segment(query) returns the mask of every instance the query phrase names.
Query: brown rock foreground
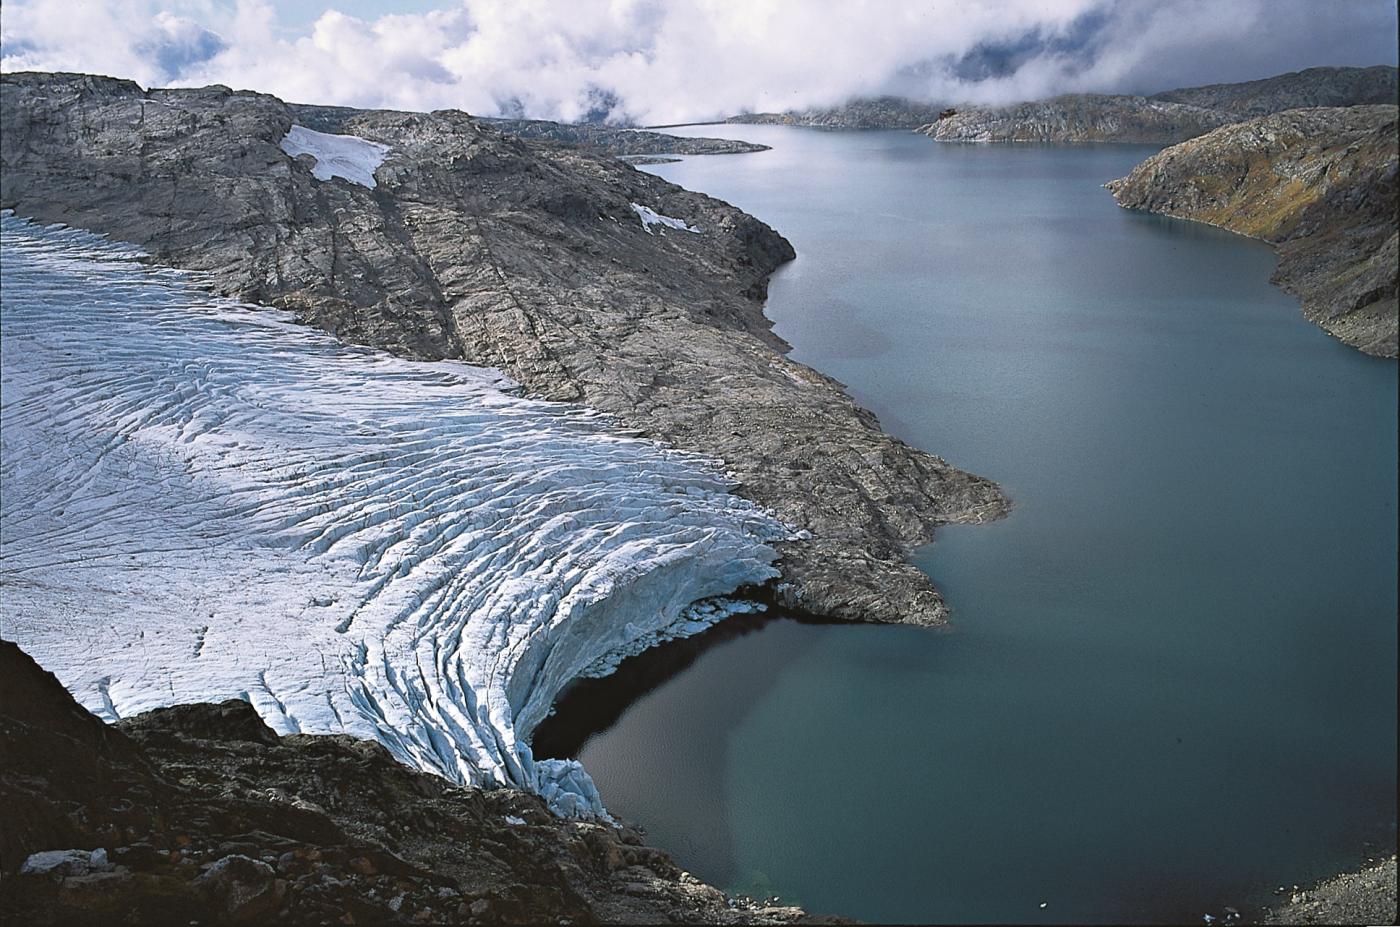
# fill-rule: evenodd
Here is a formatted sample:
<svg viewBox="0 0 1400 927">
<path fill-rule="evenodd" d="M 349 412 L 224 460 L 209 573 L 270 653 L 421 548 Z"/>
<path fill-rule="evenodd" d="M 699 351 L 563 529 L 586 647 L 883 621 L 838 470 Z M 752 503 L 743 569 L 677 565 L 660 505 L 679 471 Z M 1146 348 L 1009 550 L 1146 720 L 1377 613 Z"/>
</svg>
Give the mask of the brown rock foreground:
<svg viewBox="0 0 1400 927">
<path fill-rule="evenodd" d="M 398 764 L 380 745 L 343 736 L 276 736 L 245 701 L 177 706 L 107 726 L 76 703 L 57 680 L 11 643 L 0 640 L 0 891 L 0 921 L 15 925 L 199 924 L 684 923 L 735 924 L 814 923 L 801 910 L 732 898 L 688 875 L 631 829 L 554 818 L 538 798 L 519 791 L 463 788 Z"/>
<path fill-rule="evenodd" d="M 1376 356 L 1397 356 L 1397 269 L 1400 265 L 1397 164 L 1397 106 L 1391 105 L 1294 109 L 1229 126 L 1169 148 L 1141 163 L 1129 176 L 1108 185 L 1119 205 L 1209 223 L 1272 243 L 1280 254 L 1273 282 L 1300 298 L 1305 316 L 1349 345 Z"/>
<path fill-rule="evenodd" d="M 941 523 L 982 521 L 1003 514 L 1008 504 L 996 486 L 892 438 L 831 379 L 792 361 L 760 310 L 768 274 L 794 255 L 790 244 L 765 224 L 722 202 L 683 189 L 607 157 L 507 136 L 454 110 L 425 114 L 292 106 L 266 95 L 221 88 L 144 91 L 132 82 L 82 75 L 15 73 L 0 77 L 0 204 L 22 216 L 85 227 L 139 245 L 163 263 L 204 272 L 215 288 L 240 298 L 282 307 L 346 340 L 421 358 L 455 357 L 503 369 L 537 396 L 584 402 L 665 443 L 721 458 L 740 483 L 738 490 L 812 536 L 784 547 L 779 602 L 811 613 L 845 619 L 930 623 L 943 621 L 946 609 L 925 576 L 903 559 Z M 294 161 L 278 145 L 294 122 L 390 145 L 373 190 L 340 179 L 314 180 L 309 155 Z M 633 203 L 681 221 L 694 230 L 643 224 Z"/>
</svg>

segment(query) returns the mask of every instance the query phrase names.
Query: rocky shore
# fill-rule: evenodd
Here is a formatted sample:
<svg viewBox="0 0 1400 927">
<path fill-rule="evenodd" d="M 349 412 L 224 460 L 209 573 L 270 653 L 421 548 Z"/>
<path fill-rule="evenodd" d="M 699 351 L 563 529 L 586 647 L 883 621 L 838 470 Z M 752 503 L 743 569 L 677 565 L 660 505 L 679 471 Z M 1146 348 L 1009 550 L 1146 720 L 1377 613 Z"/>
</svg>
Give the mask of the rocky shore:
<svg viewBox="0 0 1400 927">
<path fill-rule="evenodd" d="M 630 828 L 555 818 L 538 798 L 519 791 L 464 788 L 398 764 L 380 745 L 343 736 L 277 736 L 243 700 L 161 709 L 108 726 L 79 706 L 57 680 L 10 642 L 0 640 L 0 802 L 6 810 L 0 837 L 0 907 L 6 923 L 73 926 L 130 923 L 153 925 L 223 924 L 630 923 L 780 924 L 817 922 L 799 909 L 728 897 L 684 872 Z"/>
<path fill-rule="evenodd" d="M 1392 854 L 1389 858 L 1359 871 L 1344 873 L 1308 889 L 1293 891 L 1286 902 L 1267 911 L 1257 923 L 1273 925 L 1304 924 L 1395 924 L 1400 917 L 1397 907 L 1397 858 Z"/>
<path fill-rule="evenodd" d="M 1008 506 L 998 487 L 892 438 L 833 380 L 790 360 L 761 311 L 767 276 L 794 253 L 784 238 L 750 215 L 599 154 L 512 137 L 455 110 L 430 114 L 295 107 L 267 95 L 219 88 L 145 91 L 130 81 L 74 74 L 10 73 L 2 77 L 4 203 L 19 215 L 91 229 L 140 246 L 160 262 L 204 273 L 219 292 L 295 311 L 300 319 L 351 341 L 422 359 L 457 358 L 502 369 L 536 396 L 585 403 L 662 442 L 722 459 L 739 482 L 739 491 L 811 536 L 784 546 L 777 595 L 785 606 L 833 618 L 934 624 L 945 620 L 946 608 L 924 574 L 903 560 L 908 550 L 929 541 L 937 524 L 994 519 Z M 388 148 L 369 185 L 315 178 L 312 156 L 291 157 L 280 147 L 293 125 L 310 121 Z"/>
<path fill-rule="evenodd" d="M 1342 341 L 1369 354 L 1395 358 L 1397 351 L 1397 241 L 1400 228 L 1397 224 L 1397 106 L 1368 106 L 1295 109 L 1228 126 L 1169 148 L 1140 164 L 1129 176 L 1108 185 L 1119 205 L 1208 223 L 1269 242 L 1278 249 L 1279 262 L 1273 281 L 1301 299 L 1304 315 Z"/>
<path fill-rule="evenodd" d="M 1229 124 L 1299 107 L 1329 107 L 1395 103 L 1397 96 L 1397 71 L 1395 67 L 1379 66 L 1367 68 L 1314 68 L 1254 81 L 1177 89 L 1148 96 L 1092 94 L 1074 94 L 1002 107 L 961 107 L 920 127 L 919 131 L 941 142 L 1109 142 L 1171 145 Z"/>
</svg>

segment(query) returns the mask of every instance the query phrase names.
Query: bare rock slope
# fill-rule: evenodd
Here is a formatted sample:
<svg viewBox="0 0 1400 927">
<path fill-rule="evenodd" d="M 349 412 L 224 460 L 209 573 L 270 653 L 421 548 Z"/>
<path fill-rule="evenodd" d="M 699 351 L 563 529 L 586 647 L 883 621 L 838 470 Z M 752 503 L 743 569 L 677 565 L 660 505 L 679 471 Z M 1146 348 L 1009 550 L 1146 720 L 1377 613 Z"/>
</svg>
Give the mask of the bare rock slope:
<svg viewBox="0 0 1400 927">
<path fill-rule="evenodd" d="M 938 141 L 981 142 L 1094 142 L 1109 141 L 1129 143 L 1164 144 L 1201 134 L 1230 121 L 1227 115 L 1196 106 L 1160 101 L 1138 96 L 1075 94 L 1000 108 L 961 110 L 918 129 Z"/>
<path fill-rule="evenodd" d="M 1207 85 L 1166 91 L 1152 95 L 1154 100 L 1198 106 L 1230 114 L 1238 119 L 1248 119 L 1296 108 L 1346 106 L 1395 103 L 1400 87 L 1395 66 L 1362 67 L 1317 67 L 1252 81 Z"/>
<path fill-rule="evenodd" d="M 1314 68 L 1254 81 L 1179 89 L 1146 96 L 1091 94 L 1074 94 L 1002 107 L 962 108 L 920 127 L 918 131 L 943 142 L 1107 142 L 1169 145 L 1205 134 L 1223 125 L 1299 107 L 1340 106 L 1395 103 L 1397 96 L 1397 69 L 1388 65 L 1368 68 Z"/>
<path fill-rule="evenodd" d="M 79 706 L 57 680 L 13 644 L 0 640 L 0 802 L 6 811 L 0 834 L 0 912 L 5 923 L 74 926 L 111 924 L 182 925 L 190 924 L 645 923 L 779 924 L 805 919 L 802 910 L 732 899 L 687 874 L 628 828 L 554 818 L 538 798 L 519 791 L 466 789 L 398 764 L 381 745 L 342 736 L 276 735 L 244 701 L 176 706 L 108 726 Z"/>
<path fill-rule="evenodd" d="M 473 119 L 503 133 L 534 141 L 548 142 L 626 157 L 677 154 L 687 155 L 749 153 L 767 150 L 769 146 L 732 139 L 678 136 L 652 131 L 592 123 L 562 123 L 553 121 L 474 116 Z M 361 111 L 348 107 L 301 105 L 292 104 L 291 109 L 299 123 L 317 131 L 340 132 L 346 121 L 356 116 Z"/>
<path fill-rule="evenodd" d="M 703 137 L 686 137 L 645 130 L 592 124 L 568 124 L 542 120 L 481 118 L 480 121 L 503 132 L 525 139 L 553 142 L 628 157 L 676 154 L 683 155 L 749 153 L 767 150 L 769 146 L 739 140 Z"/>
<path fill-rule="evenodd" d="M 1274 282 L 1301 299 L 1305 315 L 1341 340 L 1372 355 L 1397 356 L 1397 206 L 1397 109 L 1396 105 L 1296 109 L 1232 125 L 1169 148 L 1141 163 L 1129 176 L 1108 185 L 1119 205 L 1205 222 L 1268 241 L 1278 248 L 1280 259 Z"/>
<path fill-rule="evenodd" d="M 929 541 L 936 524 L 992 519 L 1007 507 L 998 487 L 892 438 L 831 379 L 792 361 L 760 310 L 769 273 L 794 255 L 789 243 L 765 224 L 728 205 L 593 153 L 512 138 L 457 112 L 336 112 L 338 130 L 390 147 L 370 186 L 312 176 L 313 157 L 290 158 L 279 146 L 293 125 L 310 114 L 270 96 L 221 88 L 145 91 L 131 82 L 87 75 L 12 73 L 0 78 L 0 204 L 26 217 L 70 223 L 135 243 L 165 263 L 202 272 L 221 292 L 287 309 L 346 340 L 426 359 L 455 357 L 502 369 L 540 397 L 584 402 L 663 442 L 722 458 L 740 483 L 738 490 L 812 536 L 784 548 L 779 601 L 811 613 L 848 619 L 937 623 L 946 610 L 924 575 L 903 560 L 909 548 Z"/>
<path fill-rule="evenodd" d="M 747 113 L 728 117 L 724 122 L 734 124 L 767 124 L 805 126 L 839 129 L 909 129 L 935 121 L 943 110 L 942 104 L 921 102 L 897 97 L 858 98 L 836 107 L 816 108 L 778 113 Z"/>
</svg>

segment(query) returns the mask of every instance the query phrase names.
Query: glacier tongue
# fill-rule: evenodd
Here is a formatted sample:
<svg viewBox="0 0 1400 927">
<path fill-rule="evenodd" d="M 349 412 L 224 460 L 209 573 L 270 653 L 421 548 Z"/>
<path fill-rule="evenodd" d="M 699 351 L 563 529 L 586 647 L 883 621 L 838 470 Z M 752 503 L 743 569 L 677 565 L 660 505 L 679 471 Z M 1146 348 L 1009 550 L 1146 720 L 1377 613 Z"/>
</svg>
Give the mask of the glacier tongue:
<svg viewBox="0 0 1400 927">
<path fill-rule="evenodd" d="M 735 496 L 712 462 L 612 433 L 607 416 L 520 397 L 497 372 L 451 362 L 415 363 L 339 343 L 277 312 L 211 299 L 185 274 L 142 264 L 138 253 L 83 231 L 37 225 L 3 216 L 3 408 L 0 412 L 0 602 L 7 634 L 54 672 L 86 706 L 108 720 L 179 702 L 246 697 L 278 732 L 345 733 L 378 740 L 401 760 L 461 782 L 529 787 L 565 814 L 604 813 L 595 788 L 577 762 L 533 759 L 526 743 L 561 689 L 577 676 L 608 673 L 622 657 L 662 639 L 691 634 L 743 606 L 724 597 L 775 576 L 773 543 L 791 532 L 762 510 Z"/>
</svg>

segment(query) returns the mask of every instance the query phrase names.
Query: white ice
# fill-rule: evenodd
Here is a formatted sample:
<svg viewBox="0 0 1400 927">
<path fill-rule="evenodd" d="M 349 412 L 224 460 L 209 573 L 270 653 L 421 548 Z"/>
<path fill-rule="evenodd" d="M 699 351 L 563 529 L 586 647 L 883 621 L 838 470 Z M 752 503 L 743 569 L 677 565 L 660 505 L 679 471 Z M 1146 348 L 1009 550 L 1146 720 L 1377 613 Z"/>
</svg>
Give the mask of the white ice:
<svg viewBox="0 0 1400 927">
<path fill-rule="evenodd" d="M 340 135 L 318 132 L 300 125 L 293 125 L 280 144 L 283 151 L 294 158 L 302 154 L 310 154 L 317 160 L 312 172 L 314 177 L 323 181 L 338 177 L 372 189 L 377 185 L 373 173 L 383 162 L 391 150 L 389 146 L 350 135 Z"/>
<path fill-rule="evenodd" d="M 84 705 L 108 720 L 179 702 L 244 698 L 279 732 L 344 733 L 378 740 L 403 761 L 465 783 L 533 788 L 563 814 L 602 813 L 596 789 L 577 762 L 533 759 L 527 741 L 563 687 L 578 676 L 608 673 L 622 657 L 661 639 L 694 633 L 746 605 L 725 596 L 775 576 L 772 542 L 789 535 L 782 523 L 735 495 L 712 462 L 613 433 L 610 418 L 575 407 L 523 398 L 496 372 L 452 362 L 416 363 L 341 344 L 274 311 L 214 301 L 184 274 L 140 263 L 138 253 L 77 230 L 40 226 L 3 216 L 0 460 L 0 604 L 4 632 L 60 677 Z"/>
<path fill-rule="evenodd" d="M 698 234 L 701 229 L 687 225 L 683 220 L 659 214 L 649 207 L 632 202 L 631 207 L 639 218 L 645 230 L 650 234 L 652 233 L 652 226 L 657 225 Z"/>
</svg>

